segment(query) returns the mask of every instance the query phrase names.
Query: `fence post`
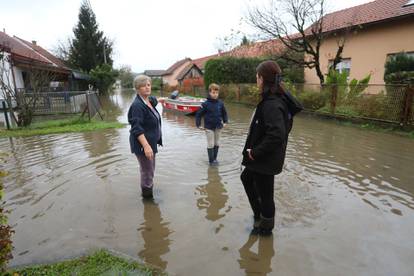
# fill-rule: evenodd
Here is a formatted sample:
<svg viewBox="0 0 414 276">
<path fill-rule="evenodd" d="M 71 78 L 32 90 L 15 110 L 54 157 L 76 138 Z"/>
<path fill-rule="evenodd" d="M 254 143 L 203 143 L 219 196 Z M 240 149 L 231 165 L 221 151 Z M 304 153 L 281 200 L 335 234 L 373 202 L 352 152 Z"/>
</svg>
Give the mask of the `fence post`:
<svg viewBox="0 0 414 276">
<path fill-rule="evenodd" d="M 10 128 L 10 124 L 9 119 L 7 113 L 6 105 L 5 101 L 2 101 L 2 107 L 4 112 L 5 122 L 6 120 L 6 124 L 8 131 Z"/>
<path fill-rule="evenodd" d="M 88 118 L 90 122 L 91 119 L 90 111 L 89 98 L 89 91 L 87 91 L 86 95 L 85 93 L 87 106 Z"/>
<path fill-rule="evenodd" d="M 335 114 L 337 101 L 338 89 L 338 85 L 334 84 L 335 85 L 332 85 L 330 90 L 331 92 L 331 113 L 334 114 Z"/>
<path fill-rule="evenodd" d="M 238 84 L 237 87 L 236 94 L 237 98 L 237 102 L 240 102 L 240 90 L 241 92 L 240 84 Z"/>
<path fill-rule="evenodd" d="M 406 89 L 405 88 L 405 93 L 403 109 L 402 124 L 404 126 L 406 126 L 409 122 L 411 117 L 413 101 L 414 88 L 412 85 L 408 85 Z"/>
</svg>

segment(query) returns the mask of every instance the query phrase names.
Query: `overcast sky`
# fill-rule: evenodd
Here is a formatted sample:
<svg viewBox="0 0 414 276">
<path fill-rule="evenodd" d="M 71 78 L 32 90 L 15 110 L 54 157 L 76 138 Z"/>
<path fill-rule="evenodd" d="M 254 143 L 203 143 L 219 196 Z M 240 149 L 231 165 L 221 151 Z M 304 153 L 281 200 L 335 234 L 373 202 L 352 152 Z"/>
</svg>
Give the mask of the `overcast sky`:
<svg viewBox="0 0 414 276">
<path fill-rule="evenodd" d="M 212 54 L 217 51 L 218 38 L 230 35 L 233 29 L 240 29 L 245 32 L 249 33 L 245 26 L 240 25 L 240 19 L 246 14 L 247 6 L 253 3 L 265 2 L 269 0 L 205 0 L 201 1 L 193 0 L 90 0 L 101 30 L 109 37 L 115 41 L 115 66 L 129 64 L 136 73 L 148 69 L 165 69 L 176 61 L 186 57 L 197 58 Z M 73 28 L 77 23 L 79 10 L 82 0 L 0 0 L 0 29 L 5 29 L 7 34 L 18 36 L 29 41 L 36 40 L 38 44 L 47 49 L 53 49 L 59 40 L 64 40 L 73 34 Z M 373 0 L 355 0 L 339 1 L 331 0 L 329 4 L 330 11 L 339 10 L 372 1 Z"/>
</svg>

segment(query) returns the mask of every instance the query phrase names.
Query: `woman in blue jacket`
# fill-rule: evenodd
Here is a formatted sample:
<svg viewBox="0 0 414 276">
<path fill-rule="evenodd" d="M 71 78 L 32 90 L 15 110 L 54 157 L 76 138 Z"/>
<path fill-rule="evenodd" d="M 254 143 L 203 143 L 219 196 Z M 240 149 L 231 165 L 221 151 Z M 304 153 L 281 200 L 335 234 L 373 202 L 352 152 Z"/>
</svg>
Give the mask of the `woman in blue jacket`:
<svg viewBox="0 0 414 276">
<path fill-rule="evenodd" d="M 140 165 L 141 182 L 142 196 L 145 198 L 153 198 L 153 180 L 155 168 L 155 156 L 157 152 L 157 145 L 162 145 L 161 121 L 161 117 L 156 109 L 157 101 L 155 97 L 151 96 L 151 79 L 144 75 L 138 75 L 134 80 L 134 86 L 137 92 L 137 95 L 130 107 L 128 113 L 128 121 L 131 126 L 130 133 L 130 142 L 131 152 L 135 154 Z"/>
<path fill-rule="evenodd" d="M 209 85 L 209 94 L 206 101 L 202 103 L 200 110 L 196 114 L 196 126 L 201 129 L 203 129 L 201 126 L 201 119 L 204 115 L 204 128 L 206 133 L 207 141 L 207 147 L 208 157 L 210 165 L 218 165 L 217 158 L 219 148 L 220 132 L 223 127 L 227 124 L 228 120 L 227 113 L 224 105 L 222 101 L 218 99 L 219 95 L 219 85 L 213 83 Z"/>
</svg>

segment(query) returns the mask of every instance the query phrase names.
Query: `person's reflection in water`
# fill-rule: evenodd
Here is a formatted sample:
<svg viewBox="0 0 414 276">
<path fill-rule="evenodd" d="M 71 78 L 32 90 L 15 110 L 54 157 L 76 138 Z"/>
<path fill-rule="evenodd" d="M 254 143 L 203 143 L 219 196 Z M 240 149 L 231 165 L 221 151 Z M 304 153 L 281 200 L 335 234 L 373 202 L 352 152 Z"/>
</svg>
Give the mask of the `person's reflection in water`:
<svg viewBox="0 0 414 276">
<path fill-rule="evenodd" d="M 168 227 L 169 222 L 164 222 L 158 204 L 151 199 L 143 199 L 144 207 L 144 221 L 138 229 L 141 233 L 144 240 L 144 249 L 139 252 L 138 254 L 141 259 L 146 262 L 161 268 L 165 270 L 168 262 L 160 257 L 170 251 L 169 244 L 170 246 L 171 240 L 168 238 L 171 232 Z"/>
<path fill-rule="evenodd" d="M 220 214 L 220 210 L 224 208 L 228 199 L 227 192 L 221 180 L 217 167 L 208 167 L 208 184 L 198 186 L 197 190 L 200 197 L 197 200 L 197 206 L 200 210 L 205 209 L 207 210 L 206 218 L 211 221 L 215 221 L 225 216 L 225 212 Z"/>
<path fill-rule="evenodd" d="M 241 269 L 245 271 L 246 275 L 266 275 L 271 272 L 272 272 L 271 263 L 272 258 L 275 254 L 274 247 L 274 242 L 273 235 L 269 236 L 250 235 L 248 241 L 239 249 L 240 257 L 238 261 Z M 258 248 L 257 253 L 252 250 L 253 245 L 258 241 Z"/>
</svg>

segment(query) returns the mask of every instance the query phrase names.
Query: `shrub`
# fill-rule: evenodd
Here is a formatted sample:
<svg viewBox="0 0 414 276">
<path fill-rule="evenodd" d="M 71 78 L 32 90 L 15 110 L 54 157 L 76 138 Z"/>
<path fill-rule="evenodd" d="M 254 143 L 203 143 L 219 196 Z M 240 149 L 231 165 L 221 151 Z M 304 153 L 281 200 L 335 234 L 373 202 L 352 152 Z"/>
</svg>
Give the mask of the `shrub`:
<svg viewBox="0 0 414 276">
<path fill-rule="evenodd" d="M 304 78 L 303 68 L 292 64 L 280 58 L 247 58 L 225 57 L 208 60 L 205 66 L 204 82 L 206 87 L 213 82 L 221 84 L 240 83 L 256 83 L 256 68 L 263 60 L 275 60 L 281 67 L 285 81 L 300 83 L 302 83 Z"/>
<path fill-rule="evenodd" d="M 414 57 L 410 56 L 403 52 L 402 52 L 390 57 L 388 61 L 386 62 L 385 67 L 385 71 L 384 75 L 386 76 L 386 75 L 398 72 L 407 71 L 414 71 Z"/>
<path fill-rule="evenodd" d="M 91 70 L 90 74 L 92 81 L 96 88 L 98 88 L 101 93 L 107 93 L 108 91 L 115 82 L 118 73 L 112 69 L 112 67 L 108 64 L 102 64 Z"/>
<path fill-rule="evenodd" d="M 1 178 L 7 174 L 5 172 L 0 170 L 0 275 L 4 275 L 2 274 L 5 273 L 7 264 L 12 257 L 12 248 L 11 236 L 13 232 L 10 227 L 7 223 L 7 217 L 6 212 L 3 207 L 3 199 L 4 193 Z M 0 162 L 4 162 L 3 157 L 0 152 Z"/>
<path fill-rule="evenodd" d="M 304 92 L 298 94 L 298 100 L 301 102 L 305 109 L 313 110 L 317 110 L 325 106 L 327 102 L 328 96 L 329 95 L 325 92 L 313 91 L 302 91 Z"/>
</svg>

